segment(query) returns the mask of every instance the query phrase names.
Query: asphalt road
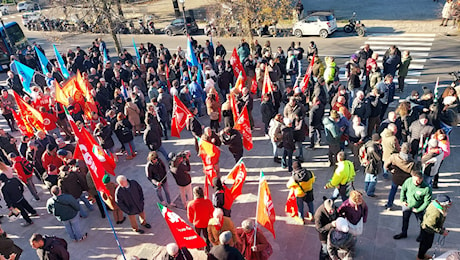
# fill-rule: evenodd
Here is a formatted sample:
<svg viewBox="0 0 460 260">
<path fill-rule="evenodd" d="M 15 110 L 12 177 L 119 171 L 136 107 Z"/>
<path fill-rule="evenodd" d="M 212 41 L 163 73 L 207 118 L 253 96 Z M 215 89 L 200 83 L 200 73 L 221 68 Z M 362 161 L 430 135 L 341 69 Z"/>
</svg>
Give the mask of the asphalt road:
<svg viewBox="0 0 460 260">
<path fill-rule="evenodd" d="M 313 225 L 302 226 L 296 225 L 293 220 L 284 215 L 284 206 L 287 195 L 286 183 L 288 179 L 288 173 L 272 160 L 270 143 L 263 134 L 259 110 L 259 102 L 255 102 L 254 113 L 256 128 L 254 132 L 254 150 L 244 153 L 244 161 L 248 170 L 248 176 L 243 191 L 243 195 L 238 198 L 232 209 L 232 219 L 237 226 L 243 219 L 255 216 L 258 177 L 261 169 L 266 174 L 273 198 L 277 219 L 275 226 L 276 240 L 268 232 L 264 232 L 274 248 L 274 254 L 271 259 L 317 259 L 320 244 Z M 409 238 L 401 241 L 392 240 L 392 236 L 401 230 L 401 211 L 385 212 L 383 208 L 391 183 L 387 181 L 380 180 L 377 186 L 377 198 L 364 198 L 369 207 L 368 223 L 364 224 L 364 234 L 359 237 L 356 252 L 356 259 L 414 259 L 418 246 L 415 240 L 417 229 L 414 217 L 410 221 Z M 125 161 L 122 157 L 116 171 L 140 182 L 145 194 L 147 219 L 154 227 L 143 235 L 133 233 L 127 223 L 115 226 L 121 243 L 128 255 L 136 255 L 150 259 L 161 251 L 163 246 L 174 241 L 156 205 L 157 199 L 154 191 L 144 175 L 145 158 L 148 151 L 139 136 L 136 141 L 139 155 L 133 161 Z M 457 39 L 434 35 L 431 46 L 427 52 L 426 60 L 417 63 L 422 69 L 414 70 L 414 84 L 408 86 L 406 92 L 399 95 L 403 98 L 413 89 L 421 89 L 422 84 L 432 88 L 438 75 L 442 83 L 448 83 L 450 79 L 448 72 L 458 68 L 459 46 Z M 113 259 L 120 254 L 106 219 L 101 219 L 98 212 L 92 212 L 88 219 L 82 220 L 82 226 L 89 234 L 88 239 L 80 243 L 69 242 L 69 249 L 73 259 Z M 456 217 L 460 214 L 459 199 L 459 175 L 456 159 L 459 152 L 460 134 L 456 128 L 450 136 L 452 155 L 446 159 L 441 170 L 441 188 L 434 193 L 447 193 L 453 198 L 454 203 L 447 218 L 446 225 L 451 231 L 442 250 L 457 249 L 460 241 L 460 219 Z M 49 195 L 40 188 L 41 201 L 30 203 L 40 212 L 40 217 L 34 219 L 35 224 L 31 227 L 23 228 L 19 226 L 19 221 L 9 223 L 4 219 L 3 229 L 25 250 L 22 259 L 37 259 L 35 253 L 28 244 L 28 239 L 32 233 L 39 232 L 57 235 L 67 239 L 63 226 L 47 213 L 44 204 Z M 312 39 L 318 44 L 320 56 L 327 55 L 337 56 L 338 65 L 343 64 L 349 55 L 355 52 L 367 41 L 376 41 L 374 37 L 383 37 L 378 35 L 373 35 L 363 38 L 351 37 L 339 32 L 331 38 L 307 37 L 300 39 L 292 37 L 282 38 L 263 38 L 258 40 L 262 44 L 269 39 L 273 46 L 282 46 L 285 50 L 292 41 L 301 41 L 304 48 Z M 327 167 L 327 147 L 323 146 L 313 151 L 304 151 L 306 162 L 302 165 L 316 172 L 317 180 L 314 186 L 315 194 L 315 208 L 318 207 L 323 195 L 329 196 L 331 191 L 321 189 L 329 179 L 333 171 Z M 151 41 L 156 44 L 163 43 L 172 51 L 179 45 L 185 49 L 186 41 L 184 36 L 171 37 L 142 35 L 135 37 L 136 43 Z M 76 46 L 87 47 L 99 35 L 83 34 L 66 38 L 59 42 L 58 49 L 62 52 Z M 193 141 L 190 134 L 184 131 L 181 139 L 173 138 L 163 143 L 167 151 L 193 150 Z M 49 40 L 54 33 L 30 32 L 25 31 L 26 35 L 30 40 L 39 42 L 48 53 L 52 53 Z M 199 157 L 192 156 L 192 173 L 194 185 L 201 185 L 204 181 Z M 227 173 L 233 166 L 233 158 L 224 146 L 220 162 L 222 172 Z M 214 39 L 219 40 L 226 46 L 228 52 L 240 42 L 238 38 Z M 123 46 L 133 53 L 130 35 L 121 36 Z M 178 189 L 170 175 L 169 187 L 171 191 L 177 199 Z M 363 176 L 358 174 L 355 184 L 358 189 L 363 189 Z M 195 259 L 204 259 L 204 254 L 193 249 Z M 103 37 L 113 52 L 113 45 L 108 36 Z M 173 210 L 185 219 L 185 211 L 178 209 Z M 206 37 L 197 35 L 196 39 L 203 44 Z M 203 118 L 202 122 L 209 124 L 208 118 Z M 26 198 L 31 199 L 30 194 L 26 191 Z M 6 125 L 4 121 L 0 121 L 2 126 Z M 0 212 L 6 214 L 4 207 Z"/>
</svg>

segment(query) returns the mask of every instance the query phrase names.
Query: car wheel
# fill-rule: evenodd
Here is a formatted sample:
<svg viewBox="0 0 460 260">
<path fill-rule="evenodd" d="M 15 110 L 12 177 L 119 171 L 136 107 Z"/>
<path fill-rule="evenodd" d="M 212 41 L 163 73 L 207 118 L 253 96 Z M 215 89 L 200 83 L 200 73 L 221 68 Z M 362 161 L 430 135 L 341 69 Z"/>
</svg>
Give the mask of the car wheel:
<svg viewBox="0 0 460 260">
<path fill-rule="evenodd" d="M 299 38 L 300 38 L 304 35 L 302 35 L 302 31 L 300 29 L 296 29 L 294 32 L 294 35 Z"/>
<path fill-rule="evenodd" d="M 348 25 L 345 25 L 343 29 L 345 31 L 343 32 L 350 33 L 354 30 L 353 29 L 352 26 Z"/>
<path fill-rule="evenodd" d="M 169 36 L 173 36 L 173 34 L 171 30 L 169 29 L 164 32 Z"/>
<path fill-rule="evenodd" d="M 329 35 L 327 30 L 324 29 L 320 30 L 319 35 L 319 36 L 323 38 L 327 38 L 328 36 Z"/>
</svg>

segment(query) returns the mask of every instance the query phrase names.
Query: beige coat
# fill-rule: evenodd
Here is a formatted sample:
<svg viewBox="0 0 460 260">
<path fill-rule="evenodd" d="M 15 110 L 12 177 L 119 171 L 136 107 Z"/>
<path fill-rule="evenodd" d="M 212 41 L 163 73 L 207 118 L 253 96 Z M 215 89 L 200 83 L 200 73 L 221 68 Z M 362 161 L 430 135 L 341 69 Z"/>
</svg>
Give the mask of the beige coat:
<svg viewBox="0 0 460 260">
<path fill-rule="evenodd" d="M 138 126 L 141 124 L 140 117 L 140 110 L 136 104 L 132 102 L 128 102 L 125 104 L 124 113 L 127 117 L 129 121 L 133 126 L 133 127 Z"/>
</svg>

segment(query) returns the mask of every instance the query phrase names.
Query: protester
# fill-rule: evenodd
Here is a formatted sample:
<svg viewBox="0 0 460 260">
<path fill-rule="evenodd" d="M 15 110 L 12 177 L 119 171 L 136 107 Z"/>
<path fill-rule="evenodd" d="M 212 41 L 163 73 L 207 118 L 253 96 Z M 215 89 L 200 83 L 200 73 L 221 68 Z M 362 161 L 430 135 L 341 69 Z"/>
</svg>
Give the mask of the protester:
<svg viewBox="0 0 460 260">
<path fill-rule="evenodd" d="M 211 243 L 215 246 L 219 245 L 219 237 L 223 232 L 227 231 L 231 232 L 231 241 L 226 241 L 232 246 L 240 242 L 240 240 L 236 233 L 236 230 L 232 221 L 229 217 L 224 216 L 222 209 L 216 208 L 213 212 L 213 217 L 209 221 L 207 228 L 208 236 Z M 210 253 L 212 254 L 212 250 Z"/>
<path fill-rule="evenodd" d="M 354 253 L 354 248 L 356 243 L 356 239 L 349 231 L 349 223 L 345 218 L 339 217 L 336 221 L 336 227 L 331 229 L 328 235 L 327 246 L 328 251 L 330 258 L 334 260 L 345 259 L 351 259 Z"/>
<path fill-rule="evenodd" d="M 16 245 L 12 239 L 8 237 L 6 232 L 3 230 L 1 226 L 0 227 L 0 259 L 2 255 L 5 259 L 12 260 L 18 260 L 20 257 L 23 251 L 20 247 Z"/>
<path fill-rule="evenodd" d="M 167 203 L 172 206 L 175 206 L 175 204 L 171 202 L 168 184 L 167 181 L 167 174 L 166 167 L 162 160 L 160 159 L 155 151 L 151 151 L 147 158 L 147 163 L 145 168 L 145 172 L 148 179 L 153 185 L 160 203 L 164 205 Z M 162 189 L 164 191 L 166 198 L 166 202 L 163 198 L 162 193 Z"/>
<path fill-rule="evenodd" d="M 177 154 L 171 152 L 168 156 L 169 160 L 169 168 L 175 180 L 177 185 L 179 186 L 181 201 L 185 210 L 189 201 L 193 199 L 192 192 L 191 178 L 190 171 L 191 170 L 190 163 L 190 151 L 183 151 Z"/>
<path fill-rule="evenodd" d="M 315 227 L 319 235 L 319 239 L 321 243 L 320 257 L 319 255 L 320 260 L 326 260 L 329 255 L 327 248 L 327 241 L 330 230 L 336 226 L 337 212 L 334 202 L 330 199 L 326 199 L 320 207 L 316 211 L 314 217 L 315 223 Z"/>
<path fill-rule="evenodd" d="M 188 219 L 193 225 L 197 234 L 201 236 L 205 239 L 206 243 L 206 253 L 208 253 L 210 249 L 210 243 L 207 231 L 209 221 L 213 214 L 214 208 L 211 201 L 208 199 L 204 198 L 204 193 L 202 187 L 194 187 L 193 189 L 194 199 L 188 203 L 187 208 L 187 215 Z"/>
<path fill-rule="evenodd" d="M 175 243 L 171 243 L 167 245 L 166 246 L 166 252 L 161 259 L 162 260 L 193 260 L 193 257 L 189 251 L 186 247 L 179 248 L 177 244 Z"/>
<path fill-rule="evenodd" d="M 242 243 L 238 243 L 235 247 L 239 250 L 246 260 L 266 260 L 273 253 L 273 249 L 261 230 L 257 228 L 256 230 L 253 219 L 246 219 L 241 223 L 241 227 L 236 228 L 236 232 L 240 239 Z"/>
<path fill-rule="evenodd" d="M 228 259 L 243 260 L 245 259 L 238 249 L 234 248 L 231 242 L 235 240 L 235 233 L 228 231 L 222 231 L 218 238 L 220 243 L 221 244 L 215 244 L 217 245 L 213 247 L 208 255 L 208 260 L 226 260 Z"/>
<path fill-rule="evenodd" d="M 337 211 L 339 216 L 344 218 L 348 221 L 349 233 L 355 236 L 361 235 L 363 231 L 363 224 L 367 222 L 368 208 L 362 197 L 362 195 L 359 191 L 353 190 L 350 192 L 350 196 L 348 200 L 344 201 Z"/>
<path fill-rule="evenodd" d="M 342 201 L 348 200 L 348 194 L 355 176 L 354 168 L 352 162 L 346 159 L 345 153 L 342 151 L 337 154 L 337 161 L 338 159 L 337 167 L 335 170 L 331 180 L 324 186 L 324 189 L 335 188 L 335 189 L 331 198 L 334 201 L 340 194 Z"/>
<path fill-rule="evenodd" d="M 215 189 L 215 191 L 212 196 L 213 206 L 216 208 L 220 208 L 223 212 L 225 217 L 231 217 L 231 206 L 233 202 L 233 198 L 231 194 L 231 191 L 228 189 L 226 185 L 221 182 L 220 178 L 217 177 L 212 180 L 212 184 Z"/>
<path fill-rule="evenodd" d="M 381 172 L 382 168 L 382 148 L 380 144 L 381 140 L 380 134 L 374 133 L 371 140 L 364 144 L 365 154 L 368 163 L 365 167 L 365 186 L 364 190 L 369 197 L 376 197 L 375 193 L 375 189 L 377 182 L 377 175 Z"/>
<path fill-rule="evenodd" d="M 306 224 L 304 217 L 304 202 L 306 202 L 308 206 L 310 215 L 307 215 L 307 219 L 314 221 L 313 217 L 314 213 L 314 207 L 313 203 L 314 199 L 313 192 L 313 185 L 315 181 L 315 176 L 312 171 L 306 169 L 301 167 L 301 163 L 296 160 L 293 164 L 293 170 L 292 175 L 286 185 L 288 189 L 294 189 L 294 193 L 295 193 L 299 216 L 296 216 L 301 224 Z"/>
<path fill-rule="evenodd" d="M 48 260 L 55 259 L 66 260 L 70 260 L 70 255 L 67 249 L 67 243 L 64 239 L 54 236 L 42 235 L 35 232 L 31 237 L 29 241 L 32 248 L 35 249 L 40 260 Z"/>
<path fill-rule="evenodd" d="M 110 180 L 110 176 L 106 174 L 103 178 L 102 181 L 103 182 L 105 187 L 108 191 L 108 193 L 102 193 L 102 198 L 109 209 L 112 210 L 114 220 L 115 220 L 116 224 L 122 224 L 126 219 L 125 215 L 124 217 L 122 211 L 118 206 L 115 200 L 115 192 L 118 185 Z"/>
</svg>

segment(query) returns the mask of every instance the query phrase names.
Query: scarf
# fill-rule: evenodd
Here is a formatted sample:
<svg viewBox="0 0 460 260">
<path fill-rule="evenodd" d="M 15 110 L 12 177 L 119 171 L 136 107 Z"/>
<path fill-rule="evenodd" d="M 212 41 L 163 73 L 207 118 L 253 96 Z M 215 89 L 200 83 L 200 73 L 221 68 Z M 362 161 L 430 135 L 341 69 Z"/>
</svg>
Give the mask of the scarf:
<svg viewBox="0 0 460 260">
<path fill-rule="evenodd" d="M 399 152 L 399 156 L 402 160 L 407 161 L 409 160 L 409 155 L 402 152 Z"/>
</svg>

